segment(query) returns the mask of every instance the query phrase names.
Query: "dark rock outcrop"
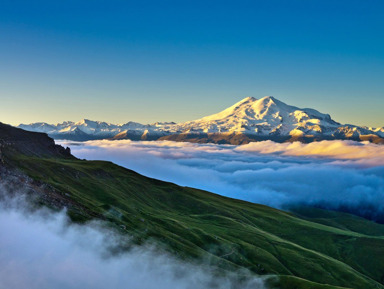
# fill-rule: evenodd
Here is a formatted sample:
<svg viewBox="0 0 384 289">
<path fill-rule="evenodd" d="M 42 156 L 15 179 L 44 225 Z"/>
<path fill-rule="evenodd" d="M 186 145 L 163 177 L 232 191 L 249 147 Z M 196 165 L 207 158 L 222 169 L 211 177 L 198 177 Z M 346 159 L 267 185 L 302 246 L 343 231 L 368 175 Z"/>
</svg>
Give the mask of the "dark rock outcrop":
<svg viewBox="0 0 384 289">
<path fill-rule="evenodd" d="M 65 148 L 59 145 L 55 144 L 54 140 L 44 133 L 39 133 L 27 131 L 8 125 L 0 123 L 0 162 L 3 160 L 7 153 L 17 153 L 29 156 L 47 157 L 70 158 L 75 158 L 72 156 L 69 148 Z"/>
</svg>

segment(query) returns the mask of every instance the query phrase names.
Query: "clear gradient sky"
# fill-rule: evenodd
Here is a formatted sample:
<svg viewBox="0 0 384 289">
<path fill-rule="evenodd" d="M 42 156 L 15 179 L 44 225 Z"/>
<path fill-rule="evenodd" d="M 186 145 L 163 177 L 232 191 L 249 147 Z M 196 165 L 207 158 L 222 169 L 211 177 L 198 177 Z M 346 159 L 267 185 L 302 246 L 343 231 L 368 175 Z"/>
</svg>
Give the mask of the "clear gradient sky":
<svg viewBox="0 0 384 289">
<path fill-rule="evenodd" d="M 255 1 L 167 1 L 89 0 L 35 1 L 1 0 L 0 8 L 0 121 L 13 124 L 43 121 L 51 123 L 86 118 L 124 124 L 130 120 L 146 123 L 157 121 L 187 121 L 217 112 L 248 96 L 260 97 L 272 95 L 284 102 L 301 107 L 311 107 L 330 114 L 338 122 L 384 127 L 384 1 L 271 0 Z"/>
</svg>

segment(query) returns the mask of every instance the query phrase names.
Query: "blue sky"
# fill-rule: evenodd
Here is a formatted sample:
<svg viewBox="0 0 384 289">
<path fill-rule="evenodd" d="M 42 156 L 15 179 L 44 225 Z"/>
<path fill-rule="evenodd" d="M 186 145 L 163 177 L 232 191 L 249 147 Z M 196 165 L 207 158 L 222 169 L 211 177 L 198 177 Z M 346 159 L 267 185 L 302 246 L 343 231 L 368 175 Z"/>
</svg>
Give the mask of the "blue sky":
<svg viewBox="0 0 384 289">
<path fill-rule="evenodd" d="M 57 122 L 85 118 L 121 123 L 131 120 L 142 122 L 190 120 L 219 111 L 247 96 L 262 97 L 270 94 L 289 104 L 314 108 L 332 115 L 335 120 L 345 123 L 376 126 L 384 126 L 384 1 L 274 1 L 71 1 L 15 1 L 2 0 L 0 6 L 0 121 L 13 124 L 38 121 Z"/>
</svg>

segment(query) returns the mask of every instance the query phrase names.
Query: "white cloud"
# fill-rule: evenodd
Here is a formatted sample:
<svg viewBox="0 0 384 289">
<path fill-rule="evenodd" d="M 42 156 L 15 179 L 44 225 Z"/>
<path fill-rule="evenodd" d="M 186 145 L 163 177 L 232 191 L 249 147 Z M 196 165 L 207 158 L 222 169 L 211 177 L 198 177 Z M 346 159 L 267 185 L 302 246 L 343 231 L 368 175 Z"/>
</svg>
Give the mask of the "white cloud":
<svg viewBox="0 0 384 289">
<path fill-rule="evenodd" d="M 206 288 L 264 288 L 263 279 L 245 271 L 229 273 L 225 276 L 213 274 L 213 269 L 206 264 L 203 266 L 184 262 L 161 251 L 152 246 L 133 247 L 130 251 L 116 255 L 111 255 L 109 248 L 118 246 L 119 244 L 129 242 L 129 239 L 116 234 L 97 223 L 86 225 L 69 225 L 65 213 L 53 213 L 46 210 L 32 212 L 25 209 L 26 203 L 8 206 L 2 201 L 0 205 L 0 288 L 25 289 L 74 289 L 78 288 L 87 289 L 103 289 L 108 288 L 121 289 L 125 288 L 146 289 L 159 289 L 178 288 L 183 289 Z M 4 194 L 4 187 L 1 187 L 0 194 Z"/>
<path fill-rule="evenodd" d="M 367 166 L 380 166 L 384 165 L 384 146 L 366 142 L 346 141 L 338 140 L 333 141 L 323 141 L 306 144 L 298 142 L 288 143 L 277 143 L 270 141 L 249 143 L 235 149 L 241 151 L 256 152 L 266 154 L 280 154 L 288 156 L 300 156 L 325 157 L 342 160 L 355 160 L 356 163 Z"/>
<path fill-rule="evenodd" d="M 138 142 L 127 140 L 113 141 L 104 140 L 81 143 L 70 143 L 72 151 L 79 158 L 108 160 L 151 177 L 176 183 L 180 185 L 203 189 L 223 195 L 280 208 L 287 204 L 298 203 L 315 204 L 337 209 L 349 210 L 384 222 L 384 205 L 382 201 L 384 197 L 384 146 L 368 143 L 361 143 L 350 141 L 326 141 L 307 144 L 298 143 L 276 143 L 269 141 L 253 143 L 241 146 L 185 143 L 166 141 L 147 142 L 149 141 Z"/>
</svg>

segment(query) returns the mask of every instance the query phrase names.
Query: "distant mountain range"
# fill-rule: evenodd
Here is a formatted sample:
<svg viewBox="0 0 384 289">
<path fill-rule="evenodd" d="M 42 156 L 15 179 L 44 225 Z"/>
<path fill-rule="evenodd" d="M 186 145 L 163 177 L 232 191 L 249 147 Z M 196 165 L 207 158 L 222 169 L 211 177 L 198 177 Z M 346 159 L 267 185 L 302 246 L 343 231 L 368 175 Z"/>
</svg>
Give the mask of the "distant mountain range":
<svg viewBox="0 0 384 289">
<path fill-rule="evenodd" d="M 377 143 L 384 143 L 384 127 L 378 128 L 363 127 L 347 124 L 341 124 L 333 120 L 329 114 L 324 114 L 314 109 L 305 108 L 303 109 L 289 105 L 271 96 L 259 99 L 248 97 L 221 112 L 192 121 L 182 123 L 166 122 L 159 122 L 146 125 L 134 122 L 128 122 L 120 125 L 84 119 L 78 122 L 68 121 L 54 125 L 42 122 L 29 124 L 21 124 L 17 127 L 27 130 L 37 132 L 43 132 L 56 139 L 64 139 L 81 141 L 99 139 L 165 140 L 241 144 L 253 141 L 270 140 L 281 142 L 288 141 L 299 141 L 306 142 L 337 139 L 348 139 L 360 141 L 369 141 Z"/>
</svg>

